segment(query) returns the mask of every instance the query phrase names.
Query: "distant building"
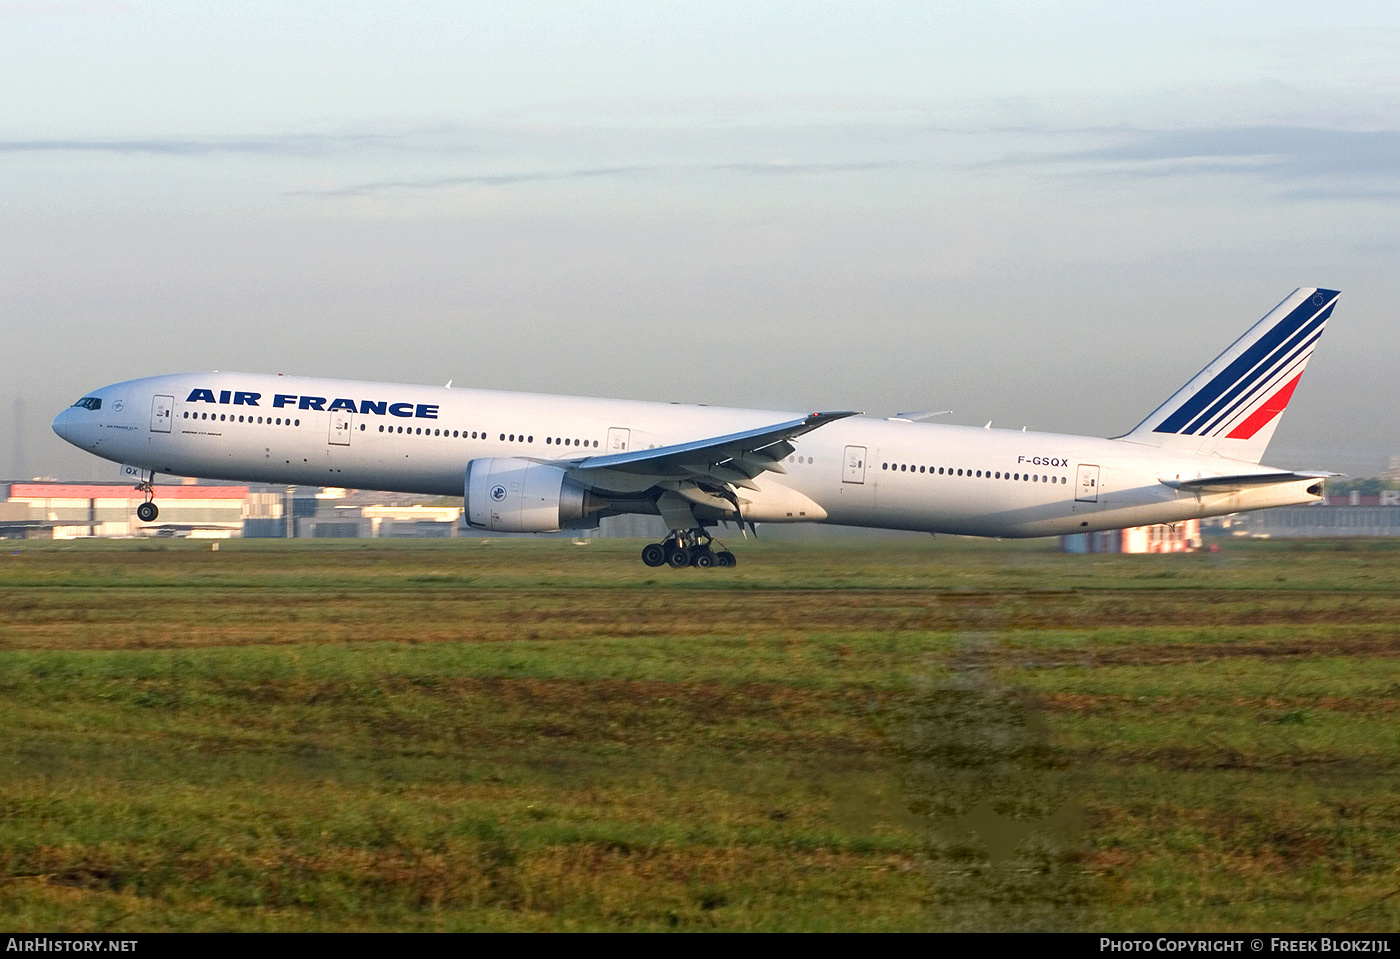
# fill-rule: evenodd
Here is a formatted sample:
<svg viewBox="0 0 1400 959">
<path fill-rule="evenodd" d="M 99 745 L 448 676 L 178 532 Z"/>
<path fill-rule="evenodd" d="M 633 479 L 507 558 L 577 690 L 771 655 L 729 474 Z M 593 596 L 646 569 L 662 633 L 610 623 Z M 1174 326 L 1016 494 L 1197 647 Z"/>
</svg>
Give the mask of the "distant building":
<svg viewBox="0 0 1400 959">
<path fill-rule="evenodd" d="M 1400 490 L 1389 489 L 1368 495 L 1354 491 L 1327 497 L 1315 505 L 1276 508 L 1222 517 L 1216 521 L 1217 528 L 1228 535 L 1255 538 L 1400 537 Z"/>
<path fill-rule="evenodd" d="M 1385 482 L 1394 486 L 1400 487 L 1400 455 L 1394 455 L 1389 458 L 1388 468 L 1382 473 L 1380 478 Z"/>
<path fill-rule="evenodd" d="M 203 538 L 225 538 L 242 535 L 248 486 L 206 486 L 172 485 L 156 487 L 155 499 L 161 509 L 158 522 L 144 525 L 135 516 L 136 508 L 146 496 L 128 484 L 13 483 L 5 490 L 4 509 L 0 516 L 0 535 L 9 538 L 43 538 L 66 539 L 87 537 L 176 536 Z"/>
<path fill-rule="evenodd" d="M 461 525 L 462 508 L 446 498 L 325 488 L 260 485 L 201 485 L 193 481 L 156 487 L 154 498 L 160 513 L 155 523 L 140 523 L 134 512 L 146 496 L 128 483 L 0 483 L 0 538 L 176 537 L 185 538 L 446 538 L 479 533 Z M 659 539 L 666 534 L 659 516 L 625 516 L 604 518 L 600 529 L 546 534 L 489 534 L 491 538 L 552 536 L 561 538 L 638 536 Z"/>
<path fill-rule="evenodd" d="M 1162 524 L 1124 529 L 1065 535 L 1060 538 L 1062 552 L 1084 554 L 1117 553 L 1175 553 L 1199 550 L 1202 545 L 1200 520 L 1192 519 L 1173 525 Z"/>
</svg>

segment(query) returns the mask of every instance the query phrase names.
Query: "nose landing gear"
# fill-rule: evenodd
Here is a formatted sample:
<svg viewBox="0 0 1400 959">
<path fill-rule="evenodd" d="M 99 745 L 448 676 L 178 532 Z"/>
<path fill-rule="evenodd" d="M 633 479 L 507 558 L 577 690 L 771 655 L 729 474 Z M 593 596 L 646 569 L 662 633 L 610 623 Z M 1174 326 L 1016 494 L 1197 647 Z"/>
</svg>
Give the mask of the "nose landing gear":
<svg viewBox="0 0 1400 959">
<path fill-rule="evenodd" d="M 144 480 L 134 488 L 145 493 L 146 500 L 138 506 L 136 511 L 138 518 L 143 522 L 147 523 L 155 521 L 159 514 L 158 507 L 153 503 L 154 489 L 153 482 L 149 480 Z"/>
<path fill-rule="evenodd" d="M 669 566 L 675 569 L 690 567 L 705 569 L 717 567 L 731 568 L 738 563 L 734 554 L 726 549 L 716 551 L 711 547 L 715 542 L 704 528 L 697 528 L 688 530 L 674 530 L 660 543 L 649 544 L 642 549 L 642 561 L 649 567 Z"/>
</svg>

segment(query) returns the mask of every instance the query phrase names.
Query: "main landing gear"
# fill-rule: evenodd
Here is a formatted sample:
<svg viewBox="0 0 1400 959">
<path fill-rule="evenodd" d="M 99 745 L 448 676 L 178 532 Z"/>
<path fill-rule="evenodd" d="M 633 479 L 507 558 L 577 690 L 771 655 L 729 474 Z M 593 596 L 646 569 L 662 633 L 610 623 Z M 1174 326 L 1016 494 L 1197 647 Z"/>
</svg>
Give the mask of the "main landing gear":
<svg viewBox="0 0 1400 959">
<path fill-rule="evenodd" d="M 136 512 L 140 521 L 147 523 L 155 521 L 159 514 L 158 507 L 153 503 L 154 487 L 152 481 L 144 481 L 136 486 L 137 490 L 144 492 L 146 497 L 145 501 L 138 506 Z"/>
<path fill-rule="evenodd" d="M 690 566 L 705 569 L 716 567 L 734 567 L 738 562 L 733 553 L 725 549 L 716 551 L 711 548 L 715 541 L 702 527 L 689 530 L 674 530 L 660 543 L 649 544 L 642 549 L 642 561 L 649 567 L 669 566 L 678 569 Z"/>
</svg>

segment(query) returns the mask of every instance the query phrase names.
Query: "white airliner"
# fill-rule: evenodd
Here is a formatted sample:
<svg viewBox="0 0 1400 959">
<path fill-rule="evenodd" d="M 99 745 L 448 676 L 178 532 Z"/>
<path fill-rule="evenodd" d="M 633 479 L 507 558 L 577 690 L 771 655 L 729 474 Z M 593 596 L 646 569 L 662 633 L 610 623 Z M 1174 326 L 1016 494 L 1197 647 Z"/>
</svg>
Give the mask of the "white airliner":
<svg viewBox="0 0 1400 959">
<path fill-rule="evenodd" d="M 1032 537 L 1136 526 L 1317 501 L 1328 473 L 1286 471 L 1258 465 L 1338 298 L 1336 290 L 1297 289 L 1130 432 L 1112 439 L 924 423 L 925 413 L 876 418 L 849 412 L 794 413 L 239 373 L 185 373 L 130 380 L 91 392 L 55 418 L 53 428 L 65 441 L 117 463 L 147 496 L 137 515 L 146 523 L 157 518 L 152 483 L 155 473 L 464 496 L 466 523 L 484 531 L 532 532 L 593 528 L 606 515 L 659 513 L 671 533 L 641 552 L 647 566 L 733 566 L 734 554 L 715 547 L 710 532 L 718 523 L 817 523 L 999 537 Z"/>
</svg>

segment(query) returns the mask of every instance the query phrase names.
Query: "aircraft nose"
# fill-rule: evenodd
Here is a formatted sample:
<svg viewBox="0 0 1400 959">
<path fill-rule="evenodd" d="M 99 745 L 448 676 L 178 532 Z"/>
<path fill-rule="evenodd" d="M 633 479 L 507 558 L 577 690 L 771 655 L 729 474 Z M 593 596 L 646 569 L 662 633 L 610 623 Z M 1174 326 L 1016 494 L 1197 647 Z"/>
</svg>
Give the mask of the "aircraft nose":
<svg viewBox="0 0 1400 959">
<path fill-rule="evenodd" d="M 52 429 L 57 435 L 66 441 L 76 444 L 75 427 L 73 420 L 73 410 L 69 408 L 60 412 L 54 419 L 52 423 Z"/>
</svg>

